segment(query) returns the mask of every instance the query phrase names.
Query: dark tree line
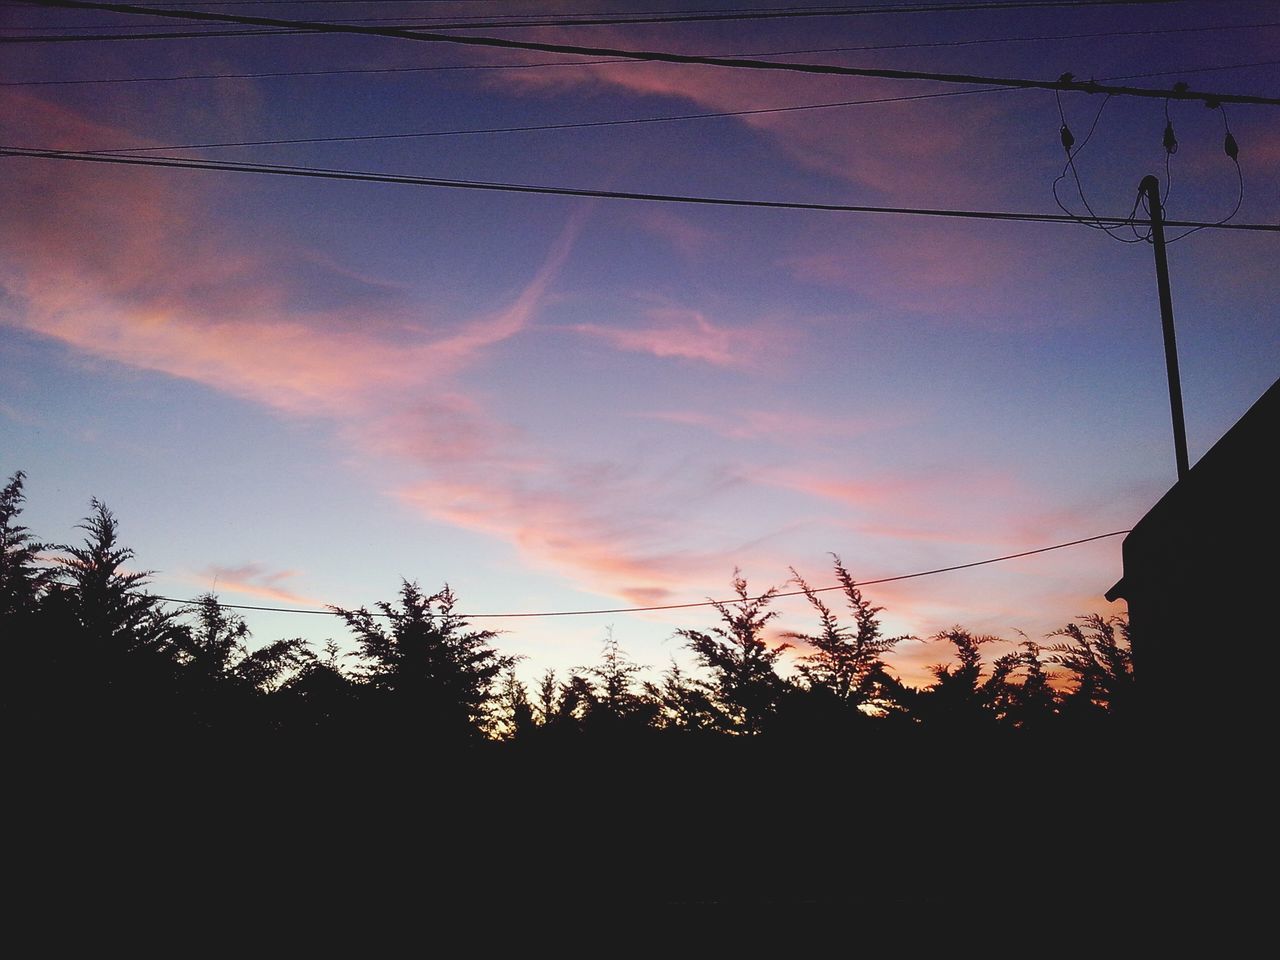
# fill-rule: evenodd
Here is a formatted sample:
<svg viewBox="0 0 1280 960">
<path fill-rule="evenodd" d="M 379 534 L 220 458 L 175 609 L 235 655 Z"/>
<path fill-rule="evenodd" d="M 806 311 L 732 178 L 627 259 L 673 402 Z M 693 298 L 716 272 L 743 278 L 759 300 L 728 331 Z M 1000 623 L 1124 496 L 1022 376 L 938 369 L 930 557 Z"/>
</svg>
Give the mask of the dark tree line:
<svg viewBox="0 0 1280 960">
<path fill-rule="evenodd" d="M 0 492 L 0 632 L 8 649 L 17 722 L 30 734 L 73 739 L 127 735 L 144 741 L 175 736 L 230 742 L 248 736 L 301 743 L 414 742 L 422 749 L 476 746 L 773 739 L 855 743 L 886 736 L 1003 736 L 1114 725 L 1132 712 L 1133 670 L 1126 621 L 1091 614 L 1061 628 L 1046 646 L 1026 639 L 1015 651 L 985 661 L 982 648 L 995 640 L 954 626 L 932 638 L 954 650 L 954 660 L 932 667 L 933 682 L 919 688 L 902 682 L 885 661 L 906 638 L 884 635 L 879 613 L 837 556 L 833 566 L 844 615 L 792 571 L 817 619 L 812 630 L 776 632 L 775 588 L 755 594 L 735 571 L 735 601 L 712 604 L 717 623 L 676 631 L 697 667 L 692 672 L 673 661 L 656 681 L 628 656 L 609 630 L 599 660 L 559 675 L 548 669 L 531 690 L 516 675 L 517 658 L 499 652 L 496 632 L 475 629 L 455 613 L 456 598 L 448 586 L 432 594 L 405 580 L 396 601 L 354 610 L 333 609 L 354 639 L 354 651 L 345 655 L 332 639 L 318 649 L 299 637 L 255 645 L 245 621 L 208 593 L 183 610 L 168 609 L 146 589 L 149 573 L 134 568 L 134 552 L 121 544 L 116 517 L 94 499 L 79 544 L 46 544 L 20 523 L 24 477 L 19 471 Z"/>
</svg>

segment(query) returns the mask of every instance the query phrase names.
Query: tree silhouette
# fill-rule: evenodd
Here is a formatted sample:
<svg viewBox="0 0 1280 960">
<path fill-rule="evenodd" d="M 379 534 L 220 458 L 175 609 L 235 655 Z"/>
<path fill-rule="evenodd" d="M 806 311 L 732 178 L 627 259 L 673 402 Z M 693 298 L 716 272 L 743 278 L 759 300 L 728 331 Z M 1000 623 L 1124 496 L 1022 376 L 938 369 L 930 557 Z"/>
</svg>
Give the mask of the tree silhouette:
<svg viewBox="0 0 1280 960">
<path fill-rule="evenodd" d="M 599 709 L 599 699 L 595 686 L 588 677 L 582 674 L 587 668 L 575 668 L 565 682 L 560 682 L 554 669 L 547 668 L 540 678 L 532 705 L 534 719 L 543 735 L 563 736 L 582 732 L 589 716 Z"/>
<path fill-rule="evenodd" d="M 739 599 L 730 603 L 712 602 L 724 625 L 711 628 L 709 633 L 687 629 L 678 630 L 677 634 L 685 638 L 701 666 L 708 670 L 712 677 L 709 689 L 711 699 L 719 714 L 721 726 L 728 731 L 750 735 L 757 734 L 776 711 L 788 684 L 776 673 L 775 665 L 789 645 L 784 644 L 771 649 L 764 640 L 764 628 L 778 613 L 766 609 L 778 590 L 773 587 L 759 597 L 750 597 L 745 579 L 735 569 L 733 587 Z"/>
<path fill-rule="evenodd" d="M 608 627 L 600 663 L 595 666 L 582 669 L 598 680 L 600 708 L 613 715 L 619 716 L 631 709 L 637 699 L 632 690 L 636 675 L 644 668 L 629 659 L 621 650 L 613 633 L 613 627 Z"/>
<path fill-rule="evenodd" d="M 0 493 L 0 623 L 19 614 L 33 613 L 38 600 L 53 578 L 54 570 L 39 565 L 39 556 L 45 545 L 34 538 L 26 527 L 15 522 L 25 501 L 23 490 L 25 475 L 22 471 L 16 471 Z"/>
<path fill-rule="evenodd" d="M 177 737 L 190 714 L 183 700 L 176 653 L 182 632 L 176 613 L 163 611 L 157 598 L 145 592 L 149 572 L 126 569 L 135 552 L 120 545 L 118 521 L 102 502 L 92 499 L 92 513 L 77 527 L 86 533 L 82 546 L 57 546 L 64 555 L 58 558 L 55 578 L 46 595 L 42 613 L 48 640 L 44 656 L 47 667 L 63 677 L 62 689 L 50 700 L 64 716 L 50 722 L 77 735 L 109 738 L 119 735 L 152 740 Z"/>
<path fill-rule="evenodd" d="M 290 673 L 303 667 L 308 661 L 306 643 L 301 639 L 281 639 L 251 652 L 247 646 L 251 634 L 243 618 L 223 607 L 214 593 L 202 594 L 196 601 L 195 624 L 178 632 L 178 657 L 188 673 L 211 685 L 229 685 L 261 693 L 269 693 L 279 688 Z"/>
<path fill-rule="evenodd" d="M 936 635 L 933 641 L 950 643 L 955 647 L 958 663 L 954 666 L 939 664 L 930 667 L 936 681 L 916 698 L 915 707 L 917 715 L 925 722 L 956 731 L 968 731 L 975 727 L 994 724 L 999 714 L 999 705 L 1006 692 L 1009 678 L 1021 661 L 1018 654 L 1007 654 L 993 662 L 990 675 L 983 679 L 983 664 L 980 647 L 998 639 L 991 636 L 973 634 L 958 625 Z"/>
<path fill-rule="evenodd" d="M 76 528 L 87 532 L 83 546 L 59 546 L 66 555 L 58 560 L 60 567 L 57 578 L 61 600 L 85 638 L 109 651 L 172 653 L 178 634 L 175 613 L 161 611 L 159 600 L 142 589 L 149 581 L 151 571 L 127 571 L 124 566 L 135 558 L 134 550 L 119 546 L 118 522 L 110 510 L 96 498 L 91 500 L 92 513 Z"/>
<path fill-rule="evenodd" d="M 5 645 L 7 682 L 3 684 L 11 720 L 25 727 L 25 739 L 47 732 L 51 722 L 60 725 L 66 722 L 63 705 L 72 676 L 60 656 L 66 653 L 63 643 L 51 642 L 49 635 L 52 618 L 43 604 L 55 571 L 39 565 L 39 555 L 46 545 L 37 540 L 17 519 L 22 511 L 24 474 L 18 470 L 0 492 L 0 633 Z"/>
<path fill-rule="evenodd" d="M 907 637 L 884 637 L 878 614 L 884 608 L 873 605 L 865 598 L 838 556 L 833 554 L 835 574 L 854 619 L 853 629 L 843 624 L 802 577 L 792 568 L 793 579 L 819 615 L 819 631 L 815 633 L 789 632 L 784 636 L 807 643 L 815 652 L 804 657 L 798 668 L 810 691 L 833 699 L 841 705 L 872 708 L 882 713 L 888 706 L 885 690 L 891 686 L 882 657 Z"/>
<path fill-rule="evenodd" d="M 299 668 L 271 697 L 272 705 L 286 728 L 295 733 L 313 736 L 312 746 L 324 742 L 318 737 L 352 736 L 359 721 L 360 690 L 340 664 L 344 656 L 337 643 L 330 639 L 325 642 L 319 657 L 308 649 L 298 651 L 302 662 Z"/>
<path fill-rule="evenodd" d="M 554 669 L 548 668 L 540 678 L 538 686 L 536 704 L 537 713 L 541 726 L 546 727 L 553 723 L 559 714 L 558 704 L 556 675 Z"/>
<path fill-rule="evenodd" d="M 557 723 L 561 729 L 572 729 L 580 731 L 587 719 L 596 709 L 598 700 L 594 686 L 588 678 L 575 671 L 559 686 L 554 715 Z"/>
<path fill-rule="evenodd" d="M 498 635 L 493 631 L 471 631 L 466 621 L 454 613 L 455 597 L 448 585 L 435 594 L 424 595 L 416 583 L 402 581 L 398 608 L 382 601 L 376 605 L 377 614 L 363 607 L 354 611 L 333 607 L 356 635 L 366 680 L 377 690 L 390 698 L 396 719 L 448 739 L 469 739 L 481 735 L 491 723 L 490 703 L 496 678 L 515 663 L 515 658 L 501 655 L 488 644 Z"/>
<path fill-rule="evenodd" d="M 621 649 L 613 633 L 613 628 L 609 627 L 599 663 L 594 666 L 576 668 L 586 675 L 586 679 L 594 678 L 591 696 L 585 718 L 588 728 L 617 734 L 625 727 L 634 731 L 646 726 L 653 720 L 658 706 L 635 690 L 638 676 L 644 668 L 630 659 Z"/>
<path fill-rule="evenodd" d="M 1073 687 L 1064 700 L 1063 708 L 1073 713 L 1088 713 L 1101 711 L 1124 715 L 1132 709 L 1134 691 L 1132 651 L 1128 619 L 1123 616 L 1104 617 L 1098 614 L 1088 614 L 1049 635 L 1067 638 L 1067 642 L 1054 644 L 1048 648 L 1051 653 L 1049 662 L 1066 668 L 1073 676 Z"/>
<path fill-rule="evenodd" d="M 1044 670 L 1045 663 L 1040 658 L 1041 646 L 1029 638 L 1020 643 L 1021 651 L 1008 655 L 1015 671 L 1021 671 L 1021 682 L 1012 682 L 1012 673 L 1005 681 L 1002 688 L 996 695 L 996 711 L 1003 722 L 1022 730 L 1039 730 L 1052 723 L 1057 715 L 1058 698 L 1051 684 L 1051 676 Z"/>
<path fill-rule="evenodd" d="M 719 714 L 713 703 L 710 686 L 701 680 L 687 677 L 673 659 L 658 684 L 648 680 L 644 684 L 645 693 L 657 708 L 653 722 L 662 729 L 692 732 L 713 730 L 718 726 Z"/>
<path fill-rule="evenodd" d="M 527 738 L 535 730 L 534 709 L 525 686 L 516 675 L 513 665 L 504 670 L 497 698 L 500 716 L 497 732 L 500 738 L 510 740 Z"/>
</svg>

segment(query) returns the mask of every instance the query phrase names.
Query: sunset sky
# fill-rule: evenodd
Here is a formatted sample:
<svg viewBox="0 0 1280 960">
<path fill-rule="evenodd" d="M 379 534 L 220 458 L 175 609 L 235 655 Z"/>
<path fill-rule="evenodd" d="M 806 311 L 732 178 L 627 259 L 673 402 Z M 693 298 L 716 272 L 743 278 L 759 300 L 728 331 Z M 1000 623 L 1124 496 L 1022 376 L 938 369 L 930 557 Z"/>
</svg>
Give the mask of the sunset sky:
<svg viewBox="0 0 1280 960">
<path fill-rule="evenodd" d="M 108 503 L 159 595 L 188 598 L 213 588 L 229 603 L 314 607 L 391 600 L 403 576 L 433 590 L 448 580 L 466 613 L 562 610 L 676 603 L 728 596 L 735 565 L 754 590 L 786 585 L 793 567 L 816 586 L 830 585 L 832 551 L 860 581 L 960 564 L 1128 528 L 1176 479 L 1152 250 L 1076 224 L 990 222 L 810 211 L 719 208 L 0 157 L 0 473 L 28 472 L 26 523 L 47 540 L 71 541 L 93 495 Z M 462 132 L 779 108 L 979 89 L 948 84 L 652 63 L 582 63 L 587 58 L 346 35 L 299 35 L 0 44 L 0 144 L 147 154 L 590 189 L 882 206 L 1057 213 L 1051 187 L 1064 162 L 1054 93 L 1022 90 L 710 118 L 516 132 Z M 1189 2 L 510 29 L 482 20 L 471 33 L 559 43 L 1052 80 L 1062 75 L 1264 96 L 1280 95 L 1280 9 L 1272 0 Z M 1169 247 L 1191 460 L 1193 464 L 1280 374 L 1280 237 L 1205 229 Z M 1012 640 L 1041 637 L 1082 612 L 1120 612 L 1101 597 L 1121 574 L 1119 536 L 1041 556 L 869 588 L 889 631 L 927 637 L 956 623 Z M 594 661 L 609 625 L 624 650 L 657 673 L 682 652 L 675 628 L 712 626 L 714 610 L 490 621 L 526 676 Z M 1125 217 L 1144 174 L 1165 178 L 1165 101 L 1117 97 L 1107 102 L 1077 166 L 1094 212 Z M 749 8 L 747 2 L 259 2 L 172 6 L 296 19 L 405 18 L 395 22 Z M 1220 111 L 1175 101 L 1168 217 L 1218 221 L 1232 212 L 1239 190 Z M 1245 184 L 1236 222 L 1280 222 L 1280 111 L 1271 106 L 1227 105 Z M 0 37 L 248 29 L 3 2 Z M 338 623 L 317 617 L 248 613 L 256 639 L 344 637 Z M 1079 144 L 1104 98 L 1069 92 L 1060 101 Z M 893 663 L 912 681 L 948 651 L 910 642 Z M 802 598 L 780 601 L 779 630 L 808 630 L 815 623 Z M 395 138 L 240 146 L 198 144 L 391 135 Z M 1073 212 L 1084 207 L 1070 180 L 1059 191 Z"/>
</svg>

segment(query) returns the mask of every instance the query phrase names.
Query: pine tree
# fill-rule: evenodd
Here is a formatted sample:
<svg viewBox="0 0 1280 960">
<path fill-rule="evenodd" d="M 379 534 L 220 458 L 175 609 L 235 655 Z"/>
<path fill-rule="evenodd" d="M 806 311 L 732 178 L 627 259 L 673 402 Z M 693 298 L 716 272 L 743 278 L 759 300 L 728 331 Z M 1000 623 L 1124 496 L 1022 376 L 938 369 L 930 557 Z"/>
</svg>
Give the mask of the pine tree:
<svg viewBox="0 0 1280 960">
<path fill-rule="evenodd" d="M 654 722 L 661 730 L 704 731 L 715 729 L 719 715 L 713 704 L 709 685 L 695 678 L 688 678 L 673 659 L 668 669 L 664 672 L 660 683 L 644 682 L 644 688 L 648 697 L 656 706 Z"/>
<path fill-rule="evenodd" d="M 46 547 L 31 535 L 28 528 L 15 522 L 25 501 L 23 490 L 25 475 L 22 471 L 16 471 L 0 493 L 0 622 L 17 615 L 33 613 L 39 598 L 52 580 L 54 571 L 50 568 L 39 566 L 40 554 Z"/>
<path fill-rule="evenodd" d="M 536 706 L 539 722 L 543 727 L 547 727 L 555 722 L 558 716 L 557 687 L 556 675 L 554 669 L 548 668 L 541 677 L 538 685 Z"/>
<path fill-rule="evenodd" d="M 1132 707 L 1134 690 L 1132 649 L 1127 618 L 1122 616 L 1105 617 L 1097 613 L 1083 616 L 1049 635 L 1067 638 L 1067 642 L 1051 645 L 1049 662 L 1064 667 L 1072 673 L 1073 686 L 1064 703 L 1064 708 L 1076 713 L 1102 711 L 1114 714 L 1126 714 Z"/>
<path fill-rule="evenodd" d="M 197 597 L 195 624 L 183 630 L 178 641 L 179 658 L 189 673 L 197 674 L 208 683 L 237 686 L 260 693 L 267 693 L 278 689 L 291 673 L 303 667 L 309 659 L 303 639 L 282 639 L 252 651 L 247 647 L 252 635 L 243 618 L 224 607 L 213 592 Z"/>
<path fill-rule="evenodd" d="M 1053 721 L 1057 714 L 1058 697 L 1051 684 L 1051 676 L 1044 669 L 1044 662 L 1040 659 L 1041 647 L 1033 641 L 1026 639 L 1020 645 L 1021 651 L 1013 655 L 1022 674 L 1020 683 L 1007 683 L 1002 720 L 1022 730 L 1040 730 Z"/>
<path fill-rule="evenodd" d="M 150 572 L 128 569 L 135 552 L 120 545 L 118 522 L 107 506 L 94 498 L 90 515 L 77 527 L 86 533 L 82 546 L 59 546 L 56 576 L 41 607 L 44 626 L 43 659 L 57 689 L 49 690 L 42 711 L 50 730 L 59 730 L 59 736 L 80 736 L 143 747 L 181 738 L 188 715 L 176 657 L 183 631 L 175 612 L 164 612 L 159 599 L 145 591 Z"/>
<path fill-rule="evenodd" d="M 712 677 L 709 688 L 723 728 L 732 732 L 750 735 L 758 734 L 776 711 L 788 684 L 776 673 L 776 664 L 789 644 L 770 648 L 764 638 L 765 627 L 778 613 L 767 609 L 778 588 L 771 588 L 761 596 L 750 597 L 745 579 L 735 569 L 733 587 L 739 599 L 728 603 L 713 602 L 723 624 L 705 632 L 687 629 L 678 630 L 677 634 L 684 637 L 702 667 L 709 671 Z"/>
<path fill-rule="evenodd" d="M 833 555 L 835 573 L 849 608 L 854 617 L 854 628 L 844 625 L 802 577 L 792 569 L 793 578 L 819 615 L 819 631 L 815 633 L 789 632 L 785 636 L 808 644 L 816 651 L 804 657 L 798 668 L 810 691 L 833 698 L 839 703 L 857 707 L 866 706 L 882 711 L 885 707 L 885 688 L 889 686 L 882 657 L 907 637 L 884 637 L 878 615 L 884 608 L 873 605 L 865 598 L 838 556 Z"/>
<path fill-rule="evenodd" d="M 529 700 L 527 688 L 518 678 L 513 665 L 504 671 L 497 699 L 499 707 L 498 737 L 507 740 L 520 740 L 530 735 L 535 728 L 533 704 Z"/>
<path fill-rule="evenodd" d="M 60 546 L 65 557 L 59 558 L 58 592 L 62 608 L 69 612 L 82 638 L 107 655 L 144 651 L 167 656 L 173 653 L 178 631 L 175 613 L 162 611 L 159 600 L 142 589 L 149 581 L 151 571 L 130 571 L 125 567 L 136 557 L 133 550 L 119 545 L 118 521 L 106 505 L 95 499 L 91 500 L 92 513 L 76 528 L 86 532 L 83 546 Z"/>
<path fill-rule="evenodd" d="M 609 626 L 600 661 L 597 665 L 578 669 L 595 678 L 597 694 L 594 714 L 616 722 L 631 717 L 642 707 L 643 699 L 633 689 L 638 675 L 645 668 L 630 659 L 621 649 L 613 633 L 613 629 Z"/>
<path fill-rule="evenodd" d="M 492 719 L 490 710 L 497 678 L 515 663 L 515 658 L 498 654 L 489 644 L 497 635 L 493 630 L 473 631 L 465 620 L 454 613 L 455 597 L 448 585 L 435 594 L 425 595 L 415 582 L 402 581 L 399 606 L 378 602 L 375 613 L 363 607 L 353 611 L 334 607 L 356 636 L 366 680 L 393 703 L 396 719 L 447 739 L 477 738 L 489 729 Z"/>
<path fill-rule="evenodd" d="M 980 646 L 997 641 L 996 637 L 973 634 L 961 627 L 955 626 L 936 635 L 933 641 L 950 643 L 955 647 L 958 663 L 954 666 L 939 664 L 930 667 L 936 682 L 917 697 L 916 709 L 923 720 L 939 724 L 941 730 L 957 731 L 994 723 L 998 717 L 999 705 L 1007 690 L 1009 678 L 1020 662 L 1018 654 L 1003 655 L 993 662 L 990 675 L 983 679 L 983 665 Z"/>
<path fill-rule="evenodd" d="M 308 650 L 300 651 L 303 661 L 300 667 L 271 698 L 272 704 L 286 727 L 300 734 L 351 737 L 358 721 L 357 708 L 360 704 L 360 689 L 344 669 L 341 662 L 344 657 L 337 643 L 331 639 L 326 641 L 319 656 Z M 310 744 L 321 746 L 321 740 L 311 739 Z"/>
</svg>

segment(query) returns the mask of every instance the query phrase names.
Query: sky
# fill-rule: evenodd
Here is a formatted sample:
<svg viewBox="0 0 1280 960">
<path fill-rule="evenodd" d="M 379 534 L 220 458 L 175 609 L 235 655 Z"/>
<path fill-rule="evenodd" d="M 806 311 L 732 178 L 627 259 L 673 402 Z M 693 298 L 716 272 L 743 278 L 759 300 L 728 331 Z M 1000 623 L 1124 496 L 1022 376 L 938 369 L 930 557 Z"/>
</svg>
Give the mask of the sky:
<svg viewBox="0 0 1280 960">
<path fill-rule="evenodd" d="M 755 591 L 833 584 L 832 553 L 864 581 L 1023 552 L 1131 527 L 1176 479 L 1152 248 L 1075 223 L 1015 223 L 779 209 L 743 209 L 0 157 L 0 473 L 27 472 L 25 523 L 46 541 L 71 542 L 93 496 L 110 506 L 157 595 L 188 599 L 213 588 L 226 603 L 312 608 L 393 600 L 403 577 L 434 591 L 448 582 L 467 614 L 652 606 L 730 597 L 735 568 Z M 1065 167 L 1054 92 L 588 58 L 347 34 L 5 43 L 0 61 L 0 144 L 605 190 L 879 206 L 1057 213 L 1052 186 Z M 425 25 L 483 17 L 466 33 L 592 46 L 1052 80 L 1062 75 L 1239 94 L 1280 95 L 1275 3 L 1230 0 L 688 22 L 502 27 L 530 16 L 779 9 L 762 2 L 270 2 L 173 6 L 279 17 Z M 1094 213 L 1125 217 L 1146 174 L 1161 178 L 1168 217 L 1198 221 L 1280 222 L 1280 125 L 1275 108 L 1063 93 L 1060 108 L 1079 145 L 1078 180 Z M 1276 234 L 1203 230 L 1169 245 L 1169 259 L 1190 453 L 1193 464 L 1280 374 Z M 1081 613 L 1121 613 L 1101 595 L 1121 576 L 1120 536 L 1005 563 L 868 587 L 890 634 L 909 634 L 892 665 L 913 683 L 949 653 L 928 638 L 955 624 L 1008 641 L 1043 638 Z M 714 609 L 512 620 L 476 618 L 527 677 L 596 662 L 607 631 L 652 675 L 689 656 L 675 630 L 714 626 Z M 0 2 L 0 38 L 244 29 L 98 11 L 55 10 Z M 246 612 L 256 640 L 348 638 L 330 617 Z M 816 628 L 811 609 L 802 598 L 777 600 L 776 634 Z M 599 123 L 888 99 L 894 101 L 628 124 Z M 1223 146 L 1225 120 L 1238 143 L 1243 189 Z M 1058 188 L 1071 213 L 1086 212 L 1070 176 Z M 1169 120 L 1180 144 L 1170 158 L 1161 143 Z"/>
</svg>

